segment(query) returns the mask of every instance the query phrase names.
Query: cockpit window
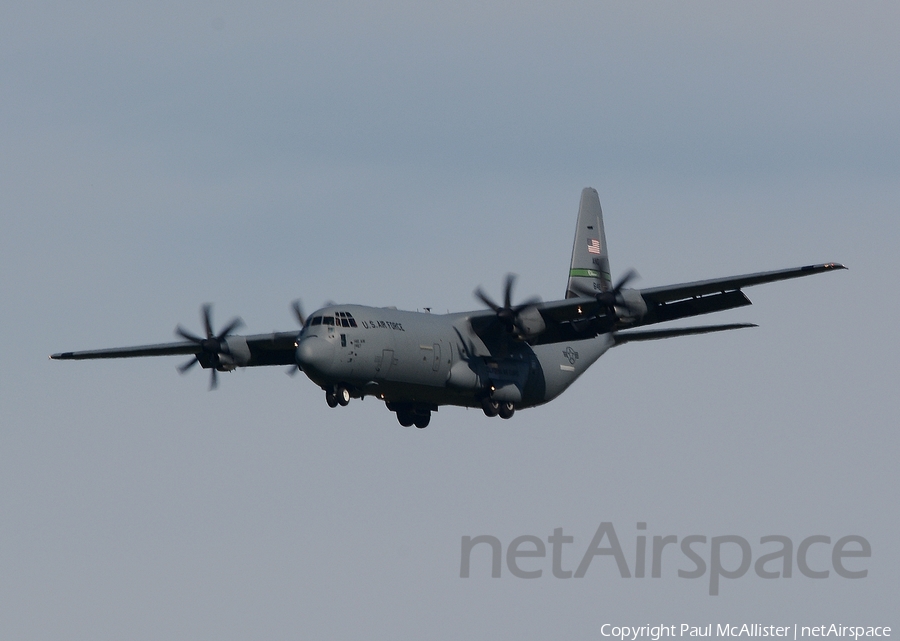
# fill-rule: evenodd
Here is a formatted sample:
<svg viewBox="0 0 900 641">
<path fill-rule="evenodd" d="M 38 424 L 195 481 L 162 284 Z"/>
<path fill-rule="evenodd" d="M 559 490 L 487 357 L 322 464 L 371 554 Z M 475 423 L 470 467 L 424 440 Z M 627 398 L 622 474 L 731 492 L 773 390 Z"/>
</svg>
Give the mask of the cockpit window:
<svg viewBox="0 0 900 641">
<path fill-rule="evenodd" d="M 308 320 L 306 326 L 315 326 L 320 325 L 346 327 L 350 327 L 354 328 L 359 326 L 358 325 L 349 312 L 336 312 L 334 316 L 315 316 Z"/>
<path fill-rule="evenodd" d="M 357 327 L 357 323 L 349 312 L 336 312 L 336 321 L 340 326 L 345 327 Z"/>
</svg>

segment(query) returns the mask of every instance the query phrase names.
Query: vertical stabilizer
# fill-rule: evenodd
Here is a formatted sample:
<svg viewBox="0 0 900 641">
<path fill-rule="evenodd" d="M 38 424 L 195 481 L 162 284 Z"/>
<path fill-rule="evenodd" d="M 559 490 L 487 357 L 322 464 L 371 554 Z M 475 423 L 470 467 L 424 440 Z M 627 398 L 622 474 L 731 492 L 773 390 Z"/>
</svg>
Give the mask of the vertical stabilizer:
<svg viewBox="0 0 900 641">
<path fill-rule="evenodd" d="M 566 294 L 566 298 L 588 295 L 592 296 L 601 291 L 608 291 L 612 288 L 606 240 L 598 192 L 592 188 L 585 188 L 582 192 Z"/>
</svg>

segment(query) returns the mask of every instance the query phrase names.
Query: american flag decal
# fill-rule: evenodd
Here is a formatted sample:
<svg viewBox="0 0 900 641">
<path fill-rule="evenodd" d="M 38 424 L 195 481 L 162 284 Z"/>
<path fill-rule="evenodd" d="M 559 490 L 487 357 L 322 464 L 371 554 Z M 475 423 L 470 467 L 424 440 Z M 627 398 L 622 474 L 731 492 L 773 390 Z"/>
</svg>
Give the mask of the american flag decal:
<svg viewBox="0 0 900 641">
<path fill-rule="evenodd" d="M 594 254 L 601 254 L 600 244 L 599 240 L 595 239 L 588 240 L 588 252 Z"/>
</svg>

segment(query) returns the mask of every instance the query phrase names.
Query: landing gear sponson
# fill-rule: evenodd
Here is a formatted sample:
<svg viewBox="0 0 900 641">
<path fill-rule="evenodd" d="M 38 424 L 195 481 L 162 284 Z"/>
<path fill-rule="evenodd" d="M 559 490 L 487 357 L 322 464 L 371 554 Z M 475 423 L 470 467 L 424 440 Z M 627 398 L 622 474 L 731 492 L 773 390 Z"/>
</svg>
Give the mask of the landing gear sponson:
<svg viewBox="0 0 900 641">
<path fill-rule="evenodd" d="M 429 425 L 432 411 L 437 411 L 437 406 L 431 404 L 415 403 L 399 403 L 387 402 L 387 408 L 396 413 L 397 419 L 401 426 L 406 427 L 415 426 L 422 429 Z M 325 389 L 326 402 L 331 408 L 348 405 L 351 398 L 351 392 L 346 386 L 338 384 L 332 389 Z"/>
<path fill-rule="evenodd" d="M 401 426 L 406 427 L 415 426 L 422 429 L 429 425 L 432 411 L 437 411 L 437 406 L 421 403 L 386 402 L 387 408 L 396 413 L 397 419 Z M 489 417 L 499 416 L 504 419 L 510 419 L 515 412 L 515 405 L 510 401 L 502 402 L 494 400 L 486 396 L 481 403 L 484 414 Z M 352 395 L 345 385 L 337 385 L 332 389 L 327 389 L 325 393 L 327 403 L 331 408 L 348 405 Z"/>
</svg>

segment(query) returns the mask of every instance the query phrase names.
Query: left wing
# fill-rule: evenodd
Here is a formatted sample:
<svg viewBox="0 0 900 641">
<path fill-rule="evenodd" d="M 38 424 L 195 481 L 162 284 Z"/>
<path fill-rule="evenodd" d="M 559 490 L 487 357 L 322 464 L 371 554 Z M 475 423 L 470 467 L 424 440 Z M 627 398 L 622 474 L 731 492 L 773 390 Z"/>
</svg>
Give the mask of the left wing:
<svg viewBox="0 0 900 641">
<path fill-rule="evenodd" d="M 215 354 L 226 354 L 232 358 L 234 366 L 294 365 L 295 343 L 300 330 L 291 332 L 281 332 L 248 336 L 230 335 L 220 341 L 218 350 L 210 350 L 195 342 L 185 341 L 181 342 L 140 346 L 56 353 L 49 357 L 53 360 L 67 360 L 103 359 L 173 355 L 195 355 L 203 367 L 211 367 L 209 357 Z"/>
<path fill-rule="evenodd" d="M 58 360 L 112 359 L 117 358 L 153 356 L 198 354 L 201 350 L 200 346 L 195 343 L 185 342 L 172 343 L 120 348 L 66 352 L 51 354 L 50 359 Z"/>
<path fill-rule="evenodd" d="M 736 276 L 640 290 L 645 300 L 657 302 L 666 302 L 691 297 L 737 289 L 743 287 L 796 278 L 834 270 L 844 270 L 848 268 L 840 263 L 828 263 Z"/>
<path fill-rule="evenodd" d="M 539 313 L 543 326 L 541 331 L 524 339 L 530 344 L 542 344 L 586 339 L 600 334 L 751 305 L 750 301 L 740 288 L 847 268 L 836 262 L 748 274 L 638 290 L 623 289 L 619 293 L 614 307 L 598 298 L 582 296 L 528 306 L 530 313 Z M 489 309 L 469 315 L 473 329 L 484 341 L 495 340 L 502 327 L 493 321 L 495 314 Z M 679 330 L 680 334 L 669 331 L 647 333 L 643 339 L 660 338 L 685 334 Z M 636 338 L 626 339 L 623 334 L 618 342 L 642 339 Z"/>
</svg>

